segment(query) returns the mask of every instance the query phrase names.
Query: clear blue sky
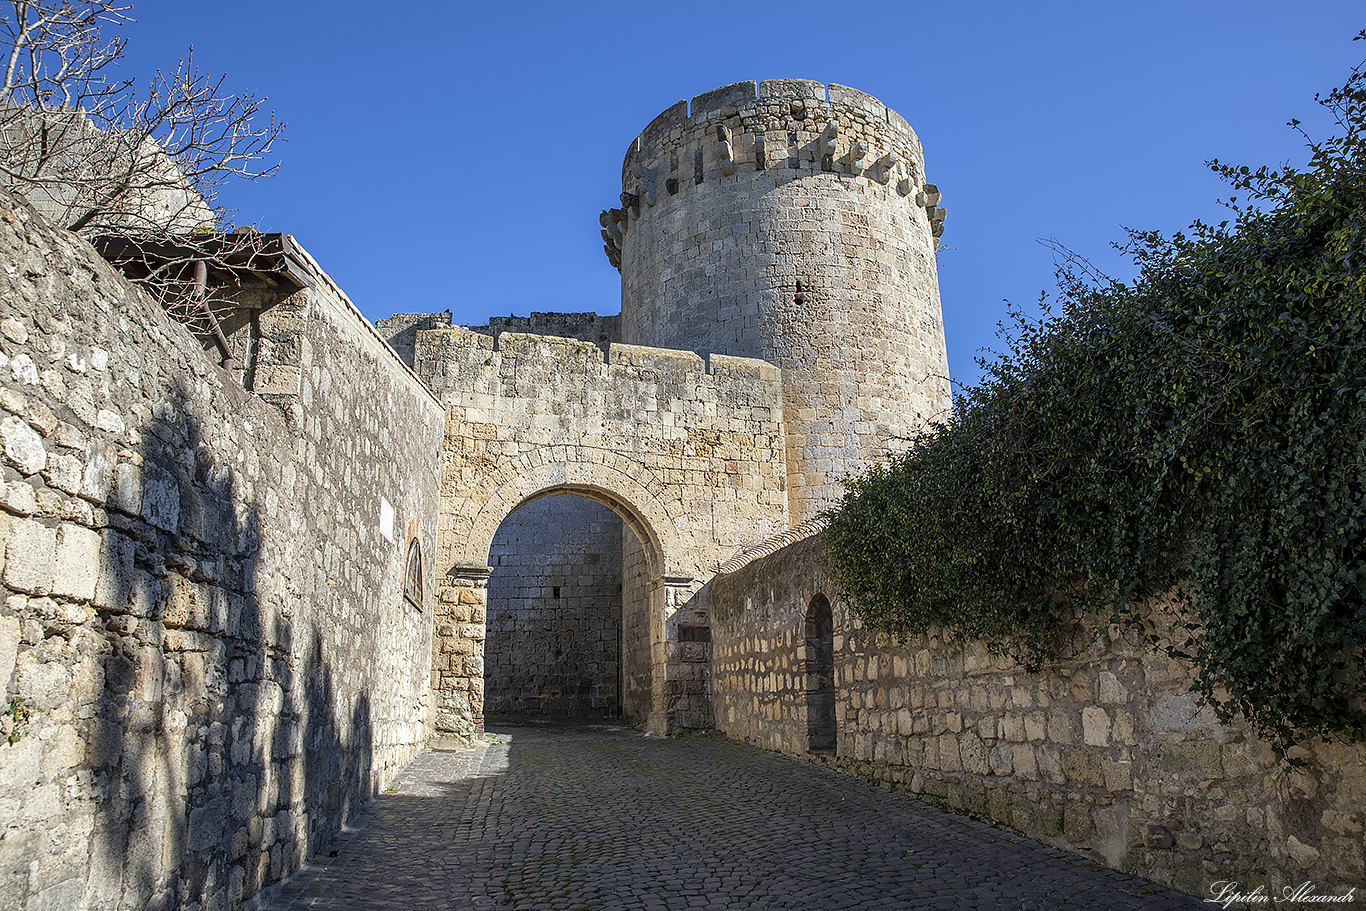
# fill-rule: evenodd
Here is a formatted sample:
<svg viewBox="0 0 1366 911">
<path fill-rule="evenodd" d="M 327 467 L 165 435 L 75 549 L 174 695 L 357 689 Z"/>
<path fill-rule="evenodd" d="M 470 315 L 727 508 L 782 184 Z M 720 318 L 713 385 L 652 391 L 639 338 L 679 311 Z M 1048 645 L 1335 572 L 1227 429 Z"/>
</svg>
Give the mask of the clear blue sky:
<svg viewBox="0 0 1366 911">
<path fill-rule="evenodd" d="M 844 83 L 873 94 L 906 117 L 924 142 L 929 180 L 939 183 L 949 215 L 939 276 L 952 374 L 961 383 L 977 377 L 973 356 L 992 342 L 1007 299 L 1027 306 L 1053 284 L 1051 255 L 1036 239 L 1053 237 L 1122 278 L 1131 272 L 1109 247 L 1125 226 L 1178 231 L 1196 217 L 1220 219 L 1223 188 L 1202 164 L 1209 158 L 1252 164 L 1304 161 L 1303 141 L 1284 125 L 1293 116 L 1321 134 L 1328 128 L 1312 97 L 1339 84 L 1366 49 L 1350 40 L 1366 23 L 1361 0 L 1077 2 L 808 3 L 801 1 L 726 4 L 245 2 L 232 5 L 140 0 L 129 28 L 129 72 L 145 72 L 176 60 L 192 42 L 199 65 L 228 75 L 228 86 L 262 93 L 290 125 L 278 178 L 224 192 L 240 223 L 293 233 L 372 320 L 395 312 L 453 310 L 457 324 L 534 310 L 619 312 L 619 279 L 602 254 L 596 216 L 617 199 L 624 148 L 657 113 L 680 99 L 741 79 L 802 78 Z"/>
</svg>

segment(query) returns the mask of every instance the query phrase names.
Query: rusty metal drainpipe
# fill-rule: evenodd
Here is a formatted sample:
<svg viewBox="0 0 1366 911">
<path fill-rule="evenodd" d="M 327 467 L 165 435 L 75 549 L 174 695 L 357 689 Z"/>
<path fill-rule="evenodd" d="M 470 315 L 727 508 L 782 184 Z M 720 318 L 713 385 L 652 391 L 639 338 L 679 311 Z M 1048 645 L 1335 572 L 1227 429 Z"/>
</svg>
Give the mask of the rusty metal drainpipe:
<svg viewBox="0 0 1366 911">
<path fill-rule="evenodd" d="M 195 283 L 193 295 L 198 300 L 221 350 L 223 355 L 222 366 L 229 371 L 236 369 L 235 361 L 231 354 L 228 342 L 214 313 L 209 305 L 207 295 L 207 263 L 203 260 L 197 260 L 195 264 Z"/>
</svg>

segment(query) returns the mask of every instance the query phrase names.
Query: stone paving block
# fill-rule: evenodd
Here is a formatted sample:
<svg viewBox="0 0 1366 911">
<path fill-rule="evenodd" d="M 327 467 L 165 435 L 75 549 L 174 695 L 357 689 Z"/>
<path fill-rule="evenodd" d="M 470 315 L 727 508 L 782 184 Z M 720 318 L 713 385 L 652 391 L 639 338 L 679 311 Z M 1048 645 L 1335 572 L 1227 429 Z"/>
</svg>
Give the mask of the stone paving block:
<svg viewBox="0 0 1366 911">
<path fill-rule="evenodd" d="M 893 794 L 835 771 L 717 737 L 648 738 L 622 727 L 501 726 L 481 745 L 462 751 L 424 751 L 338 845 L 336 856 L 321 858 L 272 896 L 266 911 L 386 909 L 538 909 L 768 909 L 966 909 L 1028 911 L 1063 909 L 1174 909 L 1202 907 L 1197 899 L 1092 864 L 1002 830 Z"/>
</svg>

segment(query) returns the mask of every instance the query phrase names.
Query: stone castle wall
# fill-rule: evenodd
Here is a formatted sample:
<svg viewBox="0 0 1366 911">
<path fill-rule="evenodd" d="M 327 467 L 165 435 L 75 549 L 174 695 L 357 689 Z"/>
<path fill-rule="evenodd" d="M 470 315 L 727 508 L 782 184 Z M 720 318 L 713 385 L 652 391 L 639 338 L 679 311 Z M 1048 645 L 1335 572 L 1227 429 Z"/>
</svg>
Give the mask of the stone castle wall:
<svg viewBox="0 0 1366 911">
<path fill-rule="evenodd" d="M 450 310 L 436 313 L 397 313 L 386 319 L 377 320 L 374 324 L 375 329 L 384 339 L 406 365 L 413 368 L 417 333 L 423 330 L 451 325 L 452 317 Z"/>
<path fill-rule="evenodd" d="M 293 363 L 270 382 L 278 407 L 246 392 L 175 323 L 74 236 L 47 226 L 28 206 L 0 199 L 0 429 L 4 451 L 0 528 L 0 674 L 5 712 L 0 746 L 0 909 L 231 907 L 298 867 L 407 762 L 428 736 L 431 706 L 426 696 L 433 602 L 414 607 L 401 594 L 404 547 L 411 532 L 434 554 L 442 409 L 320 271 L 280 309 L 274 337 Z M 425 590 L 437 587 L 429 559 Z"/>
<path fill-rule="evenodd" d="M 716 566 L 742 547 L 787 528 L 780 378 L 774 367 L 751 359 L 713 356 L 707 371 L 701 358 L 691 353 L 612 344 L 607 360 L 596 345 L 578 340 L 505 333 L 497 341 L 469 330 L 452 328 L 419 332 L 416 370 L 447 404 L 439 562 L 446 567 L 474 567 L 468 592 L 442 592 L 443 603 L 486 596 L 480 576 L 496 531 L 513 509 L 541 496 L 568 492 L 604 503 L 619 514 L 644 546 L 649 620 L 651 724 L 667 728 L 684 716 L 711 722 L 706 650 L 679 645 L 678 627 L 706 628 L 708 610 L 699 590 Z M 450 636 L 439 635 L 449 657 L 438 659 L 438 729 L 456 734 L 472 732 L 482 711 L 483 610 L 472 604 L 468 619 L 449 621 Z"/>
<path fill-rule="evenodd" d="M 822 565 L 823 539 L 815 535 L 712 582 L 716 723 L 727 735 L 789 753 L 808 755 L 809 698 L 816 685 L 803 627 L 808 606 L 819 594 L 830 598 L 835 622 L 837 749 L 833 755 L 813 755 L 847 772 L 1011 828 L 1131 873 L 1205 897 L 1216 880 L 1266 884 L 1271 894 L 1309 879 L 1321 884 L 1358 882 L 1366 871 L 1362 835 L 1366 825 L 1366 744 L 1309 743 L 1291 750 L 1305 764 L 1298 770 L 1277 762 L 1270 748 L 1242 723 L 1221 724 L 1192 694 L 1193 669 L 1128 636 L 1113 639 L 1104 628 L 1078 630 L 1079 656 L 1032 674 L 976 645 L 951 644 L 934 635 L 913 637 L 903 644 L 861 627 L 832 589 Z M 1153 621 L 1163 623 L 1161 606 L 1152 607 Z"/>
<path fill-rule="evenodd" d="M 619 315 L 602 315 L 590 312 L 578 313 L 565 313 L 533 311 L 529 316 L 491 317 L 487 324 L 469 327 L 472 331 L 495 336 L 507 332 L 571 338 L 592 342 L 607 353 L 611 344 L 622 342 Z"/>
<path fill-rule="evenodd" d="M 571 638 L 582 646 L 584 630 L 556 629 L 551 619 L 562 618 L 569 625 L 590 624 L 607 638 L 606 623 L 620 632 L 621 547 L 623 534 L 634 547 L 634 537 L 615 515 L 597 503 L 578 497 L 562 497 L 550 513 L 548 501 L 515 510 L 500 526 L 490 559 L 487 648 L 484 663 L 486 708 L 490 714 L 546 715 L 579 715 L 619 710 L 618 639 L 602 638 L 595 649 L 564 648 L 565 642 L 545 649 L 546 640 Z M 487 324 L 467 328 L 484 335 L 495 336 L 508 332 L 568 337 L 592 342 L 606 352 L 612 342 L 619 342 L 618 317 L 587 313 L 532 313 L 526 317 L 492 317 Z M 450 311 L 433 314 L 399 314 L 376 323 L 376 329 L 411 367 L 418 331 L 452 325 Z M 615 599 L 610 610 L 594 598 L 582 597 L 538 605 L 536 592 L 549 596 L 557 586 L 585 593 L 600 590 L 610 584 Z M 580 529 L 614 522 L 615 545 L 586 547 Z M 586 688 L 595 695 L 569 696 L 566 691 Z M 603 659 L 610 650 L 610 666 Z"/>
<path fill-rule="evenodd" d="M 621 337 L 629 343 L 763 358 L 782 369 L 787 435 L 787 484 L 794 523 L 809 520 L 839 495 L 838 477 L 887 452 L 901 450 L 927 421 L 944 417 L 950 404 L 947 363 L 935 265 L 935 240 L 944 223 L 936 186 L 926 183 L 922 146 L 904 119 L 872 97 L 846 87 L 799 80 L 776 80 L 722 87 L 665 110 L 631 144 L 623 163 L 623 208 L 608 210 L 601 219 L 609 257 L 622 271 Z"/>
</svg>

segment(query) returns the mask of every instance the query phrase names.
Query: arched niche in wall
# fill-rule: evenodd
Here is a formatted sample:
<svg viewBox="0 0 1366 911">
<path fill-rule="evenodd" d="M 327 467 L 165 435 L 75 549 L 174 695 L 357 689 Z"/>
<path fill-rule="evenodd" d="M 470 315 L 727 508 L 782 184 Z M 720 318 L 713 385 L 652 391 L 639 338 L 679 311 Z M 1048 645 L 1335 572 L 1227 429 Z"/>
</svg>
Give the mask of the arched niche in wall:
<svg viewBox="0 0 1366 911">
<path fill-rule="evenodd" d="M 426 555 L 422 546 L 422 528 L 420 519 L 414 517 L 409 521 L 404 538 L 404 555 L 402 585 L 403 600 L 410 606 L 421 610 L 425 609 L 426 569 L 425 561 Z"/>
<path fill-rule="evenodd" d="M 804 643 L 806 647 L 804 665 L 808 749 L 813 752 L 830 752 L 836 749 L 835 677 L 833 636 L 834 632 L 832 609 L 826 595 L 817 593 L 807 607 L 804 623 Z"/>
</svg>

